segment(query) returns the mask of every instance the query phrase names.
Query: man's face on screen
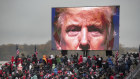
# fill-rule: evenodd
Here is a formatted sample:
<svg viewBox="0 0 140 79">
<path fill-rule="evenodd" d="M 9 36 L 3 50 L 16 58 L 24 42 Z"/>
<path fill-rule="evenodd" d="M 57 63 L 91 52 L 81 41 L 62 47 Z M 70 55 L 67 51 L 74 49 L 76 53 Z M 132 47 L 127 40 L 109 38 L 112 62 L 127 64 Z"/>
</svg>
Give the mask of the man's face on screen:
<svg viewBox="0 0 140 79">
<path fill-rule="evenodd" d="M 103 16 L 106 16 L 101 12 L 100 12 L 98 8 L 68 8 L 66 13 L 63 16 L 63 20 L 61 20 L 63 24 L 62 23 L 61 30 L 61 35 L 60 48 L 63 50 L 102 50 L 107 49 L 107 42 L 106 44 L 107 36 L 107 27 L 104 20 L 107 19 Z"/>
</svg>

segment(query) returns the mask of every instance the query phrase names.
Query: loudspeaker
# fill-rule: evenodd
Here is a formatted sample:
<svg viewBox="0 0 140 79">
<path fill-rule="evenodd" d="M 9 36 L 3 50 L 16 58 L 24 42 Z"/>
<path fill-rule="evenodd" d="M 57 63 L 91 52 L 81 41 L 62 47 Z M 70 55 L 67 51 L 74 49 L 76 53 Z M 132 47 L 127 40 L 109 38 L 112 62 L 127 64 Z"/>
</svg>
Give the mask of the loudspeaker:
<svg viewBox="0 0 140 79">
<path fill-rule="evenodd" d="M 61 52 L 62 56 L 68 55 L 67 54 L 67 50 L 61 50 Z"/>
<path fill-rule="evenodd" d="M 112 50 L 106 50 L 106 56 L 112 56 Z"/>
</svg>

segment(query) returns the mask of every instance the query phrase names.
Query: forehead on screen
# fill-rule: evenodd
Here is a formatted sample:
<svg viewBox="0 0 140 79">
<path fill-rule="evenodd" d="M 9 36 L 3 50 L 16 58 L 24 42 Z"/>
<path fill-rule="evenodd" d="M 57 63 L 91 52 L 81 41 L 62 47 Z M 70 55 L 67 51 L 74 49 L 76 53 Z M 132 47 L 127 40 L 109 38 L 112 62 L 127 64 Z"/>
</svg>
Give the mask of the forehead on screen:
<svg viewBox="0 0 140 79">
<path fill-rule="evenodd" d="M 111 22 L 111 17 L 113 12 L 113 8 L 115 7 L 73 7 L 71 8 L 56 8 L 56 12 L 58 13 L 57 17 L 58 15 L 58 22 L 59 24 L 57 25 L 61 25 L 59 27 L 63 24 L 64 24 L 65 20 L 66 21 L 65 17 L 66 19 L 66 15 L 70 15 L 72 14 L 78 16 L 80 16 L 80 18 L 82 13 L 82 17 L 85 17 L 88 19 L 88 15 L 90 19 L 92 15 L 94 17 L 91 19 L 95 18 L 99 20 L 97 21 L 101 21 L 103 22 L 99 24 L 106 24 L 107 22 L 107 24 Z M 105 17 L 102 16 L 103 14 L 104 16 Z M 72 16 L 68 17 L 70 18 Z"/>
<path fill-rule="evenodd" d="M 109 7 L 68 7 L 60 8 L 56 8 L 56 11 L 60 13 L 62 12 L 66 12 L 75 13 L 75 14 L 80 11 L 92 11 L 99 10 L 109 14 L 113 14 L 112 13 L 115 7 L 113 6 Z"/>
</svg>

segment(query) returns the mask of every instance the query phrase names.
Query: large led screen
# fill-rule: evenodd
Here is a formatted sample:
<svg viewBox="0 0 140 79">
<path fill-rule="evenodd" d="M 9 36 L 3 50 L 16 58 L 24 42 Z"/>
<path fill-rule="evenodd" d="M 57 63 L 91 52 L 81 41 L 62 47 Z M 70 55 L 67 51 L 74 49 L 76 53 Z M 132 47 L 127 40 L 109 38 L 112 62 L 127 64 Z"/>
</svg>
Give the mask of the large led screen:
<svg viewBox="0 0 140 79">
<path fill-rule="evenodd" d="M 58 7 L 52 8 L 52 49 L 55 50 L 119 50 L 119 11 L 120 7 L 118 6 L 97 6 L 95 7 Z"/>
</svg>

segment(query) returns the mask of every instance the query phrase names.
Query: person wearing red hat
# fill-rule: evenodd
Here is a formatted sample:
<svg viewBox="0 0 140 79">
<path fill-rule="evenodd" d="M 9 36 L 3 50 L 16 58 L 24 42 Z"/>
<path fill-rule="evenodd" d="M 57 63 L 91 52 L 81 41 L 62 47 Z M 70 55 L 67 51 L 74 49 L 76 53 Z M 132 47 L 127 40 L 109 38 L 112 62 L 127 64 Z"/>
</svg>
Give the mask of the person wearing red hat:
<svg viewBox="0 0 140 79">
<path fill-rule="evenodd" d="M 91 70 L 90 75 L 92 75 L 92 71 Z"/>
<path fill-rule="evenodd" d="M 80 57 L 78 61 L 78 63 L 81 63 L 79 64 L 83 63 L 83 58 L 81 54 Z"/>
<path fill-rule="evenodd" d="M 13 66 L 11 62 L 10 61 L 9 70 L 9 74 L 12 74 L 13 68 Z"/>
<path fill-rule="evenodd" d="M 60 70 L 58 70 L 58 74 L 60 74 Z"/>
<path fill-rule="evenodd" d="M 114 79 L 114 76 L 112 74 L 109 79 Z"/>
<path fill-rule="evenodd" d="M 22 65 L 22 61 L 23 62 L 21 58 L 18 58 L 17 62 L 17 66 L 21 63 Z"/>
<path fill-rule="evenodd" d="M 26 79 L 26 76 L 24 75 L 23 74 L 22 79 Z"/>
<path fill-rule="evenodd" d="M 71 74 L 70 79 L 73 79 L 74 77 L 74 75 L 72 75 Z"/>
<path fill-rule="evenodd" d="M 3 72 L 1 68 L 0 70 L 0 78 L 2 76 L 2 72 Z"/>
<path fill-rule="evenodd" d="M 78 79 L 76 77 L 73 79 Z"/>
<path fill-rule="evenodd" d="M 123 76 L 123 73 L 120 73 L 120 76 Z"/>
<path fill-rule="evenodd" d="M 10 73 L 8 79 L 12 79 L 12 77 Z"/>
<path fill-rule="evenodd" d="M 49 55 L 48 62 L 50 65 L 51 67 L 52 65 L 52 60 L 50 56 Z"/>
<path fill-rule="evenodd" d="M 41 79 L 43 79 L 43 72 L 40 72 L 40 75 Z"/>
<path fill-rule="evenodd" d="M 90 56 L 88 56 L 87 63 L 88 68 L 91 67 L 92 63 L 91 62 Z"/>
<path fill-rule="evenodd" d="M 9 63 L 5 63 L 5 66 L 9 65 L 7 64 Z"/>
<path fill-rule="evenodd" d="M 53 76 L 54 76 L 54 73 L 50 74 Z"/>
<path fill-rule="evenodd" d="M 93 55 L 93 59 L 96 60 L 97 59 L 95 55 Z"/>
<path fill-rule="evenodd" d="M 92 68 L 95 72 L 96 69 L 96 66 L 94 65 L 93 64 Z"/>
<path fill-rule="evenodd" d="M 75 77 L 77 74 L 78 73 L 75 73 Z"/>
<path fill-rule="evenodd" d="M 15 60 L 13 55 L 11 59 L 12 65 Z"/>
</svg>

